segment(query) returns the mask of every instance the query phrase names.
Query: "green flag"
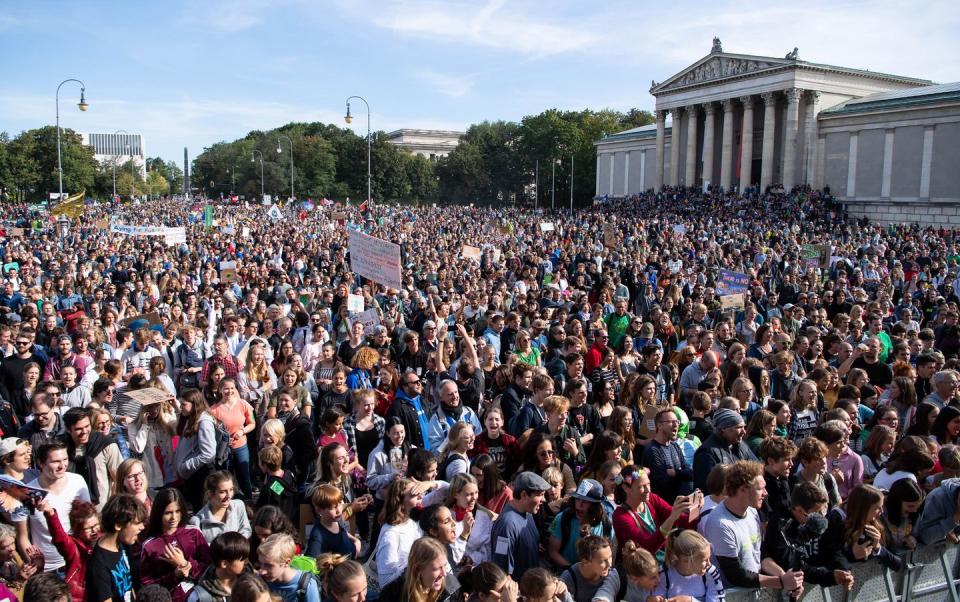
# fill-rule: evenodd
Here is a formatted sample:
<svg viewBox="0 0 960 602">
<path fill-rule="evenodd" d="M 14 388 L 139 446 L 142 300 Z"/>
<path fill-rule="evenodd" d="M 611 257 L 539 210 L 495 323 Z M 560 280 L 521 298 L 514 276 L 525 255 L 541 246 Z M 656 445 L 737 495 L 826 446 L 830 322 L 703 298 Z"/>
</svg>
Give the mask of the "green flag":
<svg viewBox="0 0 960 602">
<path fill-rule="evenodd" d="M 204 209 L 204 224 L 206 228 L 211 228 L 213 225 L 213 206 L 208 204 Z"/>
</svg>

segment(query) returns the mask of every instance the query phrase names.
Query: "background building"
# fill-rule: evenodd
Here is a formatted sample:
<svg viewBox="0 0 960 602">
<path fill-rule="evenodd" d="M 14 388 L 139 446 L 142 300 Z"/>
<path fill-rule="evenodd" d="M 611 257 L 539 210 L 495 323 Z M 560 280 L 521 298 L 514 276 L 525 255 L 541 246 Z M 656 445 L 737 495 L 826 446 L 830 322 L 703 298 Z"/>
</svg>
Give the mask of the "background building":
<svg viewBox="0 0 960 602">
<path fill-rule="evenodd" d="M 81 134 L 83 144 L 93 147 L 96 159 L 102 164 L 110 164 L 116 162 L 117 168 L 124 165 L 131 160 L 140 171 L 142 177 L 146 177 L 145 162 L 146 157 L 142 135 L 138 134 L 109 133 L 105 134 L 95 133 Z"/>
<path fill-rule="evenodd" d="M 464 136 L 464 132 L 440 130 L 408 129 L 401 129 L 386 134 L 388 142 L 406 151 L 427 157 L 432 160 L 447 156 L 459 143 L 460 139 Z"/>
<path fill-rule="evenodd" d="M 653 82 L 650 91 L 656 100 L 656 124 L 606 136 L 597 142 L 597 194 L 617 197 L 669 186 L 719 186 L 725 189 L 809 184 L 819 189 L 826 186 L 851 214 L 885 222 L 960 223 L 960 99 L 960 84 L 935 85 L 926 80 L 799 60 L 797 48 L 782 58 L 724 53 L 719 39 L 715 39 L 710 54 L 662 83 Z"/>
</svg>

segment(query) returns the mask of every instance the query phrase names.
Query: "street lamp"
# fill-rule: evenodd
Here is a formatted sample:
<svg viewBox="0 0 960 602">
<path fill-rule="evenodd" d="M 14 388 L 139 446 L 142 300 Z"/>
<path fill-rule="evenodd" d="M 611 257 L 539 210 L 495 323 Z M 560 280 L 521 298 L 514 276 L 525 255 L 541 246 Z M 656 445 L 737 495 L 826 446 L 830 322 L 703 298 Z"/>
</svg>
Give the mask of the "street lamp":
<svg viewBox="0 0 960 602">
<path fill-rule="evenodd" d="M 231 174 L 231 194 L 232 196 L 235 192 L 235 178 L 236 168 L 235 166 L 231 169 L 227 169 L 226 171 Z"/>
<path fill-rule="evenodd" d="M 124 148 L 128 156 L 130 157 L 129 162 L 131 165 L 131 189 L 130 194 L 131 198 L 131 202 L 133 202 L 135 194 L 135 165 L 133 159 L 131 148 L 129 143 L 125 143 Z"/>
<path fill-rule="evenodd" d="M 259 154 L 260 156 L 261 178 L 261 200 L 263 199 L 264 193 L 264 174 L 263 155 L 261 151 L 254 149 L 253 154 L 251 158 L 251 162 L 256 162 L 256 155 Z"/>
<path fill-rule="evenodd" d="M 113 196 L 114 202 L 116 199 L 116 156 L 115 154 L 112 162 L 113 182 Z M 126 134 L 129 133 L 122 129 L 117 131 L 113 134 L 117 135 L 121 133 Z"/>
<path fill-rule="evenodd" d="M 347 124 L 351 124 L 353 120 L 350 110 L 350 101 L 353 99 L 359 99 L 365 104 L 367 111 L 367 144 L 368 148 L 367 165 L 367 200 L 372 203 L 371 182 L 371 140 L 370 117 L 370 108 L 368 103 L 362 96 L 349 96 L 346 101 L 347 112 L 344 118 Z"/>
<path fill-rule="evenodd" d="M 288 136 L 284 135 L 280 135 L 278 138 L 278 143 L 277 152 L 278 154 L 282 153 L 282 148 L 280 144 L 281 140 L 285 138 L 288 142 L 290 146 L 290 159 L 291 191 L 290 195 L 292 200 L 294 196 L 294 168 L 293 147 L 292 140 Z"/>
<path fill-rule="evenodd" d="M 78 106 L 81 111 L 86 111 L 89 106 L 85 98 L 85 84 L 81 81 L 77 79 L 66 79 L 58 85 L 56 93 L 56 114 L 57 146 L 58 174 L 59 182 L 59 194 L 58 201 L 62 199 L 63 192 L 62 171 L 61 146 L 60 137 L 59 110 L 59 92 L 61 87 L 68 82 L 75 82 L 81 84 L 81 96 Z M 49 205 L 49 197 L 48 199 L 48 207 Z"/>
</svg>

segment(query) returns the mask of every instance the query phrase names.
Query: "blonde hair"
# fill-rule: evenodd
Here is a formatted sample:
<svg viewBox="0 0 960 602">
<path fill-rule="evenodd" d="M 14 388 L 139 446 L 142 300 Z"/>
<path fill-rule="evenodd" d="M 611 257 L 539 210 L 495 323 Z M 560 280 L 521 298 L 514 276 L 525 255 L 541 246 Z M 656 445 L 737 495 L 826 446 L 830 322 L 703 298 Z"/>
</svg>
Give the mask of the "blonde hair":
<svg viewBox="0 0 960 602">
<path fill-rule="evenodd" d="M 636 578 L 649 577 L 657 575 L 659 571 L 659 566 L 654 556 L 647 550 L 638 546 L 634 541 L 627 541 L 624 545 L 621 552 L 622 565 L 628 576 Z"/>
<path fill-rule="evenodd" d="M 455 452 L 466 439 L 468 430 L 472 433 L 473 426 L 468 422 L 458 422 L 452 427 L 448 433 L 445 449 L 442 461 Z M 440 475 L 442 479 L 446 475 Z"/>
<path fill-rule="evenodd" d="M 269 419 L 262 424 L 261 431 L 261 439 L 264 433 L 266 433 L 272 436 L 275 442 L 274 445 L 280 448 L 284 444 L 286 432 L 283 423 L 277 419 Z"/>
<path fill-rule="evenodd" d="M 258 548 L 258 554 L 270 560 L 278 561 L 282 563 L 286 563 L 290 561 L 296 553 L 296 544 L 291 536 L 285 533 L 276 533 L 269 536 L 261 542 Z"/>
<path fill-rule="evenodd" d="M 362 565 L 352 560 L 348 556 L 329 553 L 323 553 L 316 557 L 317 573 L 321 580 L 324 590 L 329 594 L 346 591 L 347 582 L 361 577 L 364 581 L 366 577 Z"/>
<path fill-rule="evenodd" d="M 404 594 L 403 598 L 409 602 L 435 602 L 443 591 L 424 590 L 420 583 L 419 574 L 431 563 L 440 558 L 446 559 L 447 555 L 445 547 L 437 540 L 431 537 L 424 537 L 414 542 L 409 554 L 404 585 Z"/>
<path fill-rule="evenodd" d="M 545 481 L 554 486 L 562 486 L 564 479 L 561 469 L 555 466 L 550 466 L 543 471 L 541 476 Z"/>
<path fill-rule="evenodd" d="M 570 402 L 569 399 L 561 395 L 550 395 L 543 400 L 542 407 L 545 413 L 555 413 L 568 411 Z"/>
<path fill-rule="evenodd" d="M 665 558 L 665 565 L 675 568 L 675 563 L 679 561 L 680 559 L 706 555 L 710 555 L 710 543 L 699 532 L 688 529 L 674 529 L 668 536 L 666 541 Z"/>
</svg>

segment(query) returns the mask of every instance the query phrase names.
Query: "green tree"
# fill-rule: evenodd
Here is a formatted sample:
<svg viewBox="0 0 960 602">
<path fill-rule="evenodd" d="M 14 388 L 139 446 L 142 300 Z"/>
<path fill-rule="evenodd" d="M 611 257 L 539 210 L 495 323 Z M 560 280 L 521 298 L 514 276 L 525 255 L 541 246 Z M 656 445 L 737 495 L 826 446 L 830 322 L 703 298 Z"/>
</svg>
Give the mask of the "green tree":
<svg viewBox="0 0 960 602">
<path fill-rule="evenodd" d="M 169 193 L 170 189 L 170 183 L 161 171 L 150 171 L 147 176 L 145 184 L 145 190 L 147 194 L 153 197 L 165 195 Z"/>
</svg>

